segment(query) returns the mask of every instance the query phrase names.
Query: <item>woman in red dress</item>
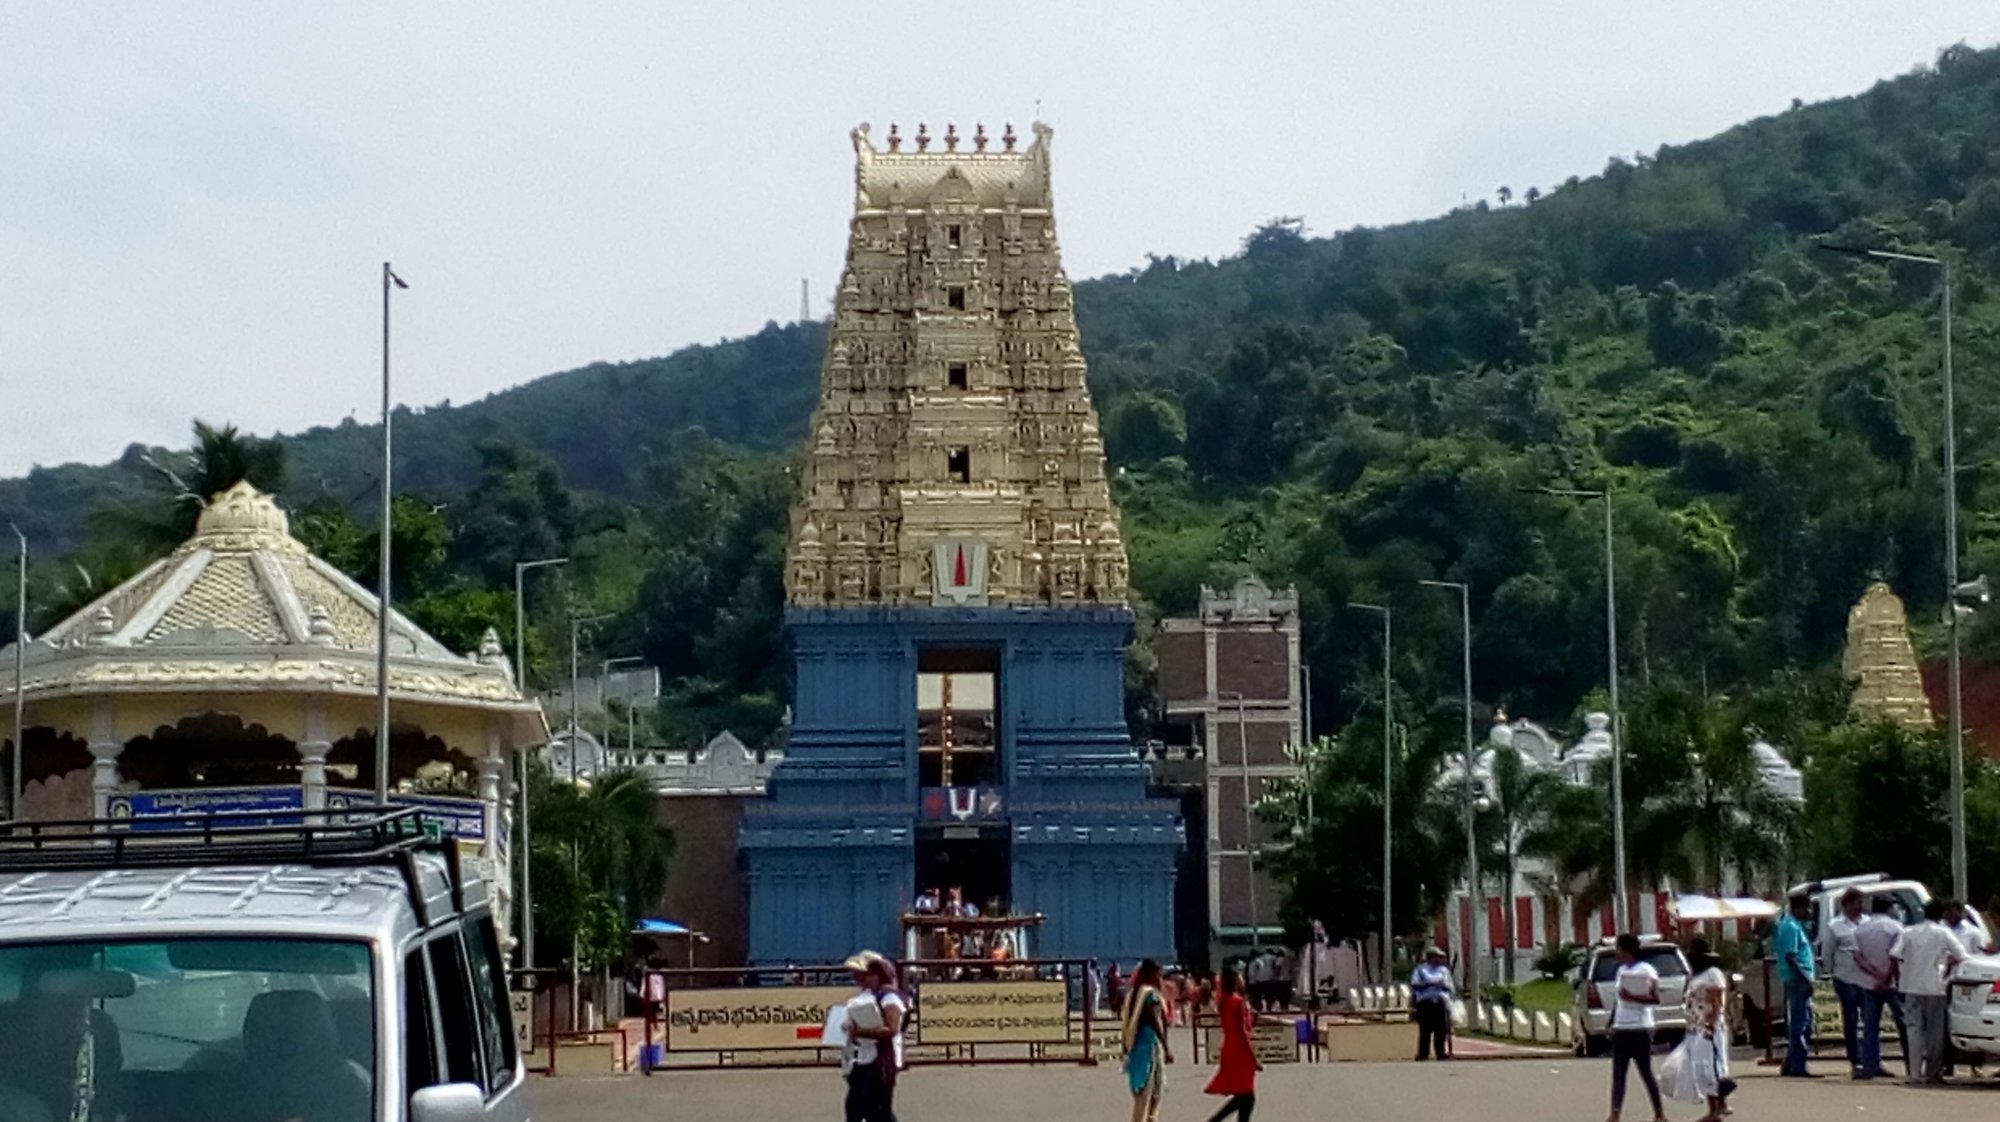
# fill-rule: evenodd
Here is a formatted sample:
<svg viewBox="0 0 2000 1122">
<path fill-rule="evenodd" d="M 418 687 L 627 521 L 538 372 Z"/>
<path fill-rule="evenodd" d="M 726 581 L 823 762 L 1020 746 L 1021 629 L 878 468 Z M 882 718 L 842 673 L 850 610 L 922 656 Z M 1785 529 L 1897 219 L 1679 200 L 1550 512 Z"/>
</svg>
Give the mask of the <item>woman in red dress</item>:
<svg viewBox="0 0 2000 1122">
<path fill-rule="evenodd" d="M 1233 968 L 1225 968 L 1221 973 L 1218 1012 L 1222 1037 L 1218 1070 L 1205 1089 L 1207 1094 L 1230 1096 L 1209 1122 L 1220 1122 L 1234 1113 L 1241 1122 L 1250 1122 L 1255 1103 L 1255 1079 L 1262 1066 L 1255 1056 L 1250 1037 L 1254 1015 L 1245 999 L 1241 975 Z"/>
</svg>

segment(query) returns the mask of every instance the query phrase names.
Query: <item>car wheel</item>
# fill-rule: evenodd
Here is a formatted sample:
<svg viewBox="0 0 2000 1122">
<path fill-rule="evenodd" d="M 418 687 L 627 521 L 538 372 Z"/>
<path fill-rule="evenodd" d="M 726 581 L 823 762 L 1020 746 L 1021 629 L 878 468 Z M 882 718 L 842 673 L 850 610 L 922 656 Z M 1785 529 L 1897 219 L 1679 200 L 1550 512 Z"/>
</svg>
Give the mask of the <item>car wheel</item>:
<svg viewBox="0 0 2000 1122">
<path fill-rule="evenodd" d="M 1609 1038 L 1590 1035 L 1586 1035 L 1583 1039 L 1584 1055 L 1590 1057 L 1601 1057 L 1609 1052 Z"/>
</svg>

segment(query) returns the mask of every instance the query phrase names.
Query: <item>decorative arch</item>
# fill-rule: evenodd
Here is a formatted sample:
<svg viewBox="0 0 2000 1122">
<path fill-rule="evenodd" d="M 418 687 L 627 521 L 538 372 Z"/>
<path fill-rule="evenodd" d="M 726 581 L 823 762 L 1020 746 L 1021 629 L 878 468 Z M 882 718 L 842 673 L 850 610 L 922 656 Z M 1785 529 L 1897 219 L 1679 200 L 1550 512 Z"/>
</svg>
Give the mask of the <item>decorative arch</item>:
<svg viewBox="0 0 2000 1122">
<path fill-rule="evenodd" d="M 389 790 L 397 790 L 408 784 L 427 793 L 477 796 L 477 761 L 419 725 L 391 722 Z M 375 786 L 376 740 L 374 728 L 360 727 L 334 741 L 328 756 L 328 770 L 331 784 L 372 791 Z"/>
<path fill-rule="evenodd" d="M 298 748 L 294 739 L 274 733 L 261 723 L 247 722 L 236 714 L 211 710 L 156 727 L 152 732 L 129 740 L 118 760 L 122 778 L 143 790 L 188 788 L 298 785 L 301 781 Z"/>
</svg>

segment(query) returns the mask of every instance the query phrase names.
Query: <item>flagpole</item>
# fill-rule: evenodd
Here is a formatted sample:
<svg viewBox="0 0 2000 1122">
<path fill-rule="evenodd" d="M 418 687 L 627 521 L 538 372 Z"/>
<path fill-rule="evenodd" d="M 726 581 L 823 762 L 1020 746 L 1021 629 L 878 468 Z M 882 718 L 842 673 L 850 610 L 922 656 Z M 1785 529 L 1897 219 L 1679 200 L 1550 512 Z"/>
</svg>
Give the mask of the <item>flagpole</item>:
<svg viewBox="0 0 2000 1122">
<path fill-rule="evenodd" d="M 382 266 L 382 376 L 381 383 L 382 459 L 380 475 L 380 539 L 378 563 L 379 606 L 377 636 L 377 716 L 375 778 L 375 801 L 378 806 L 388 806 L 390 755 L 390 712 L 388 678 L 389 621 L 392 608 L 391 571 L 393 515 L 390 349 L 390 308 L 393 274 L 389 261 Z"/>
</svg>

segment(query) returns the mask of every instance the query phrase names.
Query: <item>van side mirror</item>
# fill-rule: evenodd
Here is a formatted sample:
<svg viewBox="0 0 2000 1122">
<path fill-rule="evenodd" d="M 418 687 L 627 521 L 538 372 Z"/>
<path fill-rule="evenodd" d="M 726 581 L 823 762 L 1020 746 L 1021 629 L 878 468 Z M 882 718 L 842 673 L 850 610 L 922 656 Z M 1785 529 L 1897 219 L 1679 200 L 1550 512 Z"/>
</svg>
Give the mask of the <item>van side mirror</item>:
<svg viewBox="0 0 2000 1122">
<path fill-rule="evenodd" d="M 485 1116 L 485 1095 L 479 1087 L 470 1083 L 452 1083 L 419 1089 L 411 1096 L 409 1117 L 411 1122 L 480 1122 Z"/>
</svg>

